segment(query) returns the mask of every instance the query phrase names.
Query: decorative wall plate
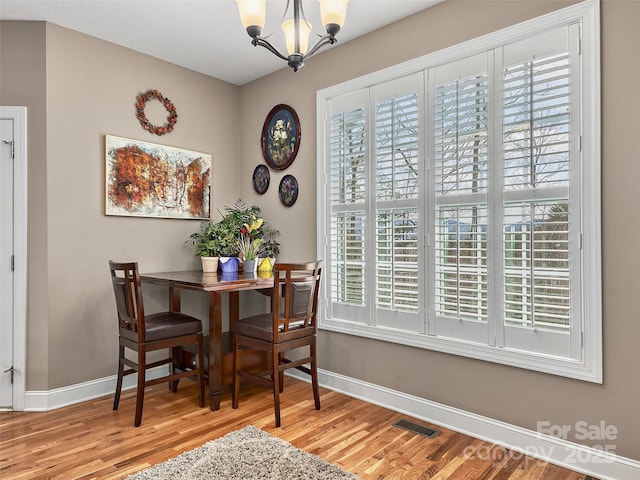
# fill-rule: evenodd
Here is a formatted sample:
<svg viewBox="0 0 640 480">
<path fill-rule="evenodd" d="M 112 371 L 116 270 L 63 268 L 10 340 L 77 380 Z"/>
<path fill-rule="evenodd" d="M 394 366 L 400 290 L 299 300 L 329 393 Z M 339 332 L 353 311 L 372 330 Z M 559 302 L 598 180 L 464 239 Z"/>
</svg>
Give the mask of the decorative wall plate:
<svg viewBox="0 0 640 480">
<path fill-rule="evenodd" d="M 299 190 L 297 181 L 295 177 L 291 175 L 285 175 L 280 182 L 279 189 L 279 194 L 280 200 L 282 204 L 288 207 L 292 206 L 297 200 Z"/>
<path fill-rule="evenodd" d="M 275 170 L 284 170 L 293 162 L 297 154 L 299 148 L 301 137 L 301 132 L 299 120 L 297 114 L 293 108 L 284 104 L 278 104 L 270 111 L 265 120 L 263 127 L 261 139 L 261 144 L 263 156 L 268 166 Z"/>
<path fill-rule="evenodd" d="M 258 165 L 254 170 L 252 180 L 254 190 L 259 194 L 264 194 L 267 190 L 269 186 L 270 182 L 270 174 L 268 168 L 264 165 Z"/>
</svg>

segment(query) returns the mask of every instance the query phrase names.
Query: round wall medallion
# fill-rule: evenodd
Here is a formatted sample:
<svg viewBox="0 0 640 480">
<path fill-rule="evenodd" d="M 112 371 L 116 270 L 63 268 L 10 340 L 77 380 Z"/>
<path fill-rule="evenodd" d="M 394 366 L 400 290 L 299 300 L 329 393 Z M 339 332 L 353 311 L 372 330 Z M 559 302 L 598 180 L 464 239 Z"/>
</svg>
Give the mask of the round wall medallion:
<svg viewBox="0 0 640 480">
<path fill-rule="evenodd" d="M 252 179 L 253 185 L 254 190 L 259 194 L 264 194 L 267 190 L 269 186 L 270 182 L 270 174 L 268 168 L 264 165 L 258 165 L 254 170 Z"/>
<path fill-rule="evenodd" d="M 300 143 L 301 135 L 300 123 L 297 114 L 293 108 L 287 105 L 281 104 L 276 106 L 270 111 L 265 120 L 263 127 L 261 139 L 261 144 L 263 156 L 268 166 L 275 170 L 284 170 L 293 162 L 298 152 Z"/>
<path fill-rule="evenodd" d="M 279 186 L 279 194 L 280 200 L 282 204 L 288 207 L 292 206 L 297 200 L 299 190 L 297 181 L 295 177 L 291 175 L 285 175 L 282 179 Z"/>
</svg>

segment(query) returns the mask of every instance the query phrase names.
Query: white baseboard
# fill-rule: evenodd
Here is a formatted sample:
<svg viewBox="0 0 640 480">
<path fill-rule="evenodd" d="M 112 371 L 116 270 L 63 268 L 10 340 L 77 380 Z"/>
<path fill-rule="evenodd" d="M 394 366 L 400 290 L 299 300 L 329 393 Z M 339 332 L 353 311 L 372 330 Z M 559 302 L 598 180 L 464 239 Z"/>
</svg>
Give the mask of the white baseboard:
<svg viewBox="0 0 640 480">
<path fill-rule="evenodd" d="M 41 412 L 53 410 L 74 404 L 108 395 L 113 395 L 115 391 L 117 375 L 111 376 L 47 391 L 29 391 L 25 392 L 25 406 L 24 411 Z M 147 370 L 146 376 L 149 380 L 162 377 L 168 374 L 168 366 L 165 365 Z M 123 382 L 123 390 L 127 390 L 136 387 L 137 377 L 137 373 L 124 377 Z"/>
<path fill-rule="evenodd" d="M 425 399 L 327 371 L 319 370 L 319 382 L 321 386 L 428 422 L 493 443 L 502 447 L 604 480 L 633 480 L 640 479 L 640 462 L 562 439 L 557 438 Z M 309 381 L 309 376 L 292 369 L 286 373 L 303 381 Z M 483 455 L 496 455 L 493 452 L 486 450 Z M 471 454 L 479 454 L 471 450 Z"/>
<path fill-rule="evenodd" d="M 437 425 L 481 439 L 511 450 L 605 480 L 635 480 L 640 478 L 640 462 L 608 452 L 585 446 L 523 428 L 425 399 L 327 371 L 319 370 L 319 383 L 324 387 Z M 116 375 L 48 391 L 25 391 L 25 411 L 48 411 L 100 397 L 113 394 L 115 390 Z M 158 378 L 168 373 L 168 366 L 161 366 L 148 372 L 148 378 Z M 136 374 L 124 378 L 123 389 L 135 388 Z M 291 369 L 288 374 L 304 381 L 310 381 L 308 376 Z"/>
</svg>

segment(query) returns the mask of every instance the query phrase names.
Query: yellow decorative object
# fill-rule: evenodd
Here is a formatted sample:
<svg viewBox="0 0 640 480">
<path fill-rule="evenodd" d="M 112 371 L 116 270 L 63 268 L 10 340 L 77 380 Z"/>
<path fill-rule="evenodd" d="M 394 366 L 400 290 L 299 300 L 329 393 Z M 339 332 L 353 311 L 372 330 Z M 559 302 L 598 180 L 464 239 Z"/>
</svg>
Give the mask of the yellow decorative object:
<svg viewBox="0 0 640 480">
<path fill-rule="evenodd" d="M 262 279 L 271 278 L 273 277 L 273 271 L 258 271 L 257 273 L 257 277 Z"/>
<path fill-rule="evenodd" d="M 264 259 L 260 259 L 260 263 L 258 265 L 258 270 L 259 272 L 272 271 L 273 267 L 272 259 L 268 258 L 262 258 Z"/>
</svg>

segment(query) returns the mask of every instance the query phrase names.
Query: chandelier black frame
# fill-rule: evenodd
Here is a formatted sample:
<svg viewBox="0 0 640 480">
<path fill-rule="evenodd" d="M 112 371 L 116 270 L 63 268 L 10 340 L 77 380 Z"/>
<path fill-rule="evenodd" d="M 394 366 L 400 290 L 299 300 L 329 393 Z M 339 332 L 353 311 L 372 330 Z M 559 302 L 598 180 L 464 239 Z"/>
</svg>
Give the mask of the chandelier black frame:
<svg viewBox="0 0 640 480">
<path fill-rule="evenodd" d="M 304 60 L 310 57 L 325 45 L 334 45 L 337 41 L 336 36 L 339 32 L 341 28 L 340 24 L 331 22 L 324 25 L 326 34 L 320 37 L 316 43 L 305 53 L 301 52 L 300 24 L 303 23 L 311 30 L 310 25 L 306 18 L 301 0 L 293 0 L 294 43 L 294 52 L 287 55 L 283 54 L 267 40 L 267 38 L 261 36 L 263 26 L 259 25 L 247 25 L 246 30 L 248 34 L 252 39 L 253 46 L 262 46 L 280 58 L 288 62 L 288 65 L 296 72 L 304 66 Z M 285 18 L 290 6 L 291 1 L 287 0 L 283 18 Z M 345 4 L 345 9 L 348 1 L 343 0 Z"/>
</svg>

